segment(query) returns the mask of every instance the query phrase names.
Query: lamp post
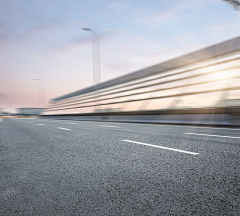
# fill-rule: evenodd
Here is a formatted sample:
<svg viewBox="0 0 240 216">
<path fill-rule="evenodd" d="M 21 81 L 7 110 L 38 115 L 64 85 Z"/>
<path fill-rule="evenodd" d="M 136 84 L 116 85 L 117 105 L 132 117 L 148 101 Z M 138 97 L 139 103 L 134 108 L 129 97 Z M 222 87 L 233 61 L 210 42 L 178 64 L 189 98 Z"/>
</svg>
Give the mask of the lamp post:
<svg viewBox="0 0 240 216">
<path fill-rule="evenodd" d="M 82 28 L 82 30 L 86 31 L 91 35 L 92 41 L 92 52 L 93 70 L 93 84 L 96 85 L 96 84 L 101 82 L 101 74 L 100 57 L 100 39 L 98 34 L 94 31 L 89 28 Z"/>
<path fill-rule="evenodd" d="M 45 81 L 41 79 L 34 79 L 32 80 L 38 81 L 38 108 L 40 108 L 40 81 L 43 81 L 44 87 L 44 95 L 43 93 L 44 99 L 44 105 L 42 106 L 45 106 Z"/>
<path fill-rule="evenodd" d="M 233 6 L 235 10 L 240 10 L 240 0 L 222 0 L 227 2 Z"/>
<path fill-rule="evenodd" d="M 86 31 L 91 35 L 92 39 L 92 51 L 93 69 L 93 84 L 96 84 L 101 82 L 101 76 L 100 59 L 100 39 L 98 34 L 94 31 L 89 28 L 82 28 L 82 30 Z"/>
</svg>

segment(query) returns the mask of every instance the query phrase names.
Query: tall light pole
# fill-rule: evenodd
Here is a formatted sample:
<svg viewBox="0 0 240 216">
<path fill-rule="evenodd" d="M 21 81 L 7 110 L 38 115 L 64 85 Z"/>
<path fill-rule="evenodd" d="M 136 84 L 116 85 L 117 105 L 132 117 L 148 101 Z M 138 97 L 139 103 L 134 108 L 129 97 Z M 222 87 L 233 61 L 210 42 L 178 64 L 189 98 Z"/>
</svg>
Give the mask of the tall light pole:
<svg viewBox="0 0 240 216">
<path fill-rule="evenodd" d="M 44 91 L 43 89 L 44 93 L 43 95 L 44 97 L 44 102 L 43 106 L 45 106 L 45 81 L 41 79 L 34 79 L 32 80 L 38 81 L 38 108 L 40 108 L 40 81 L 43 81 L 44 87 Z"/>
<path fill-rule="evenodd" d="M 235 10 L 240 10 L 240 0 L 222 0 L 227 2 L 233 6 Z"/>
<path fill-rule="evenodd" d="M 93 84 L 96 85 L 96 84 L 101 82 L 101 73 L 100 56 L 100 39 L 98 34 L 94 31 L 89 28 L 82 28 L 82 30 L 86 31 L 91 35 L 92 39 L 92 52 L 93 70 Z"/>
<path fill-rule="evenodd" d="M 86 31 L 91 35 L 92 39 L 92 52 L 93 70 L 93 83 L 94 85 L 101 82 L 101 74 L 100 57 L 100 39 L 98 34 L 94 31 L 89 28 L 82 28 L 82 30 Z"/>
</svg>

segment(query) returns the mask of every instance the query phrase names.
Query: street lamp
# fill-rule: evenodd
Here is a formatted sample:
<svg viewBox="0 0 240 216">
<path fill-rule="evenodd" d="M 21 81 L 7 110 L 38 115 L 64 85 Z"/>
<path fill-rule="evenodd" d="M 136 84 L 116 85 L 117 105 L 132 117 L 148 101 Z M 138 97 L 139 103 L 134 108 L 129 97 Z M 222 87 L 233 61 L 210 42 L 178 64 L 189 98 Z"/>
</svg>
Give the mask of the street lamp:
<svg viewBox="0 0 240 216">
<path fill-rule="evenodd" d="M 240 0 L 222 0 L 225 1 L 232 5 L 235 9 L 236 10 L 240 10 Z"/>
<path fill-rule="evenodd" d="M 98 34 L 94 31 L 89 28 L 82 28 L 82 30 L 86 31 L 91 35 L 92 39 L 92 51 L 93 69 L 93 84 L 96 84 L 101 82 L 101 76 L 100 59 L 100 39 Z"/>
<path fill-rule="evenodd" d="M 82 30 L 86 31 L 91 35 L 92 39 L 92 51 L 93 69 L 93 84 L 96 85 L 96 84 L 101 82 L 101 74 L 100 57 L 100 39 L 98 34 L 94 31 L 89 28 L 82 28 Z"/>
<path fill-rule="evenodd" d="M 38 82 L 38 108 L 40 108 L 40 82 Z M 43 89 L 44 93 L 43 95 L 44 97 L 44 107 L 45 105 L 45 81 L 41 79 L 34 79 L 32 80 L 39 81 L 43 81 L 44 87 L 44 91 Z"/>
</svg>

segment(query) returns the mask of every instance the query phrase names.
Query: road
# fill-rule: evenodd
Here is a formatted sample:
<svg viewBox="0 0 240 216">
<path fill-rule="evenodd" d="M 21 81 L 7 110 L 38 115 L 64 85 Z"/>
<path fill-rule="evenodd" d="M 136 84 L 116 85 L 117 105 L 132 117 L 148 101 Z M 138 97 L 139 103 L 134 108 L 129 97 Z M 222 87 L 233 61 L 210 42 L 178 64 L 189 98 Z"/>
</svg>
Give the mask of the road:
<svg viewBox="0 0 240 216">
<path fill-rule="evenodd" d="M 240 215 L 240 128 L 218 128 L 168 125 L 77 121 L 42 119 L 26 119 L 0 119 L 0 215 L 102 215 Z"/>
</svg>

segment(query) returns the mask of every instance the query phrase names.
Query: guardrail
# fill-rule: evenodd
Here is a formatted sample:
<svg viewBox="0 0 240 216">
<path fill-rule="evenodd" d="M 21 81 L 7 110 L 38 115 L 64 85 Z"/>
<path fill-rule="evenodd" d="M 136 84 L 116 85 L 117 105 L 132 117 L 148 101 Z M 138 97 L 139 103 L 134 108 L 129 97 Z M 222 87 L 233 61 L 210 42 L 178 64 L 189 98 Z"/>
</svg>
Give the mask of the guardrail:
<svg viewBox="0 0 240 216">
<path fill-rule="evenodd" d="M 200 125 L 228 126 L 240 126 L 240 110 L 239 106 L 234 108 L 220 108 L 183 110 L 173 110 L 151 111 L 125 112 L 115 112 L 83 114 L 74 114 L 54 115 L 50 115 L 38 116 L 41 118 L 47 118 L 63 120 L 95 121 L 118 122 L 146 123 L 171 124 L 177 124 Z"/>
</svg>

